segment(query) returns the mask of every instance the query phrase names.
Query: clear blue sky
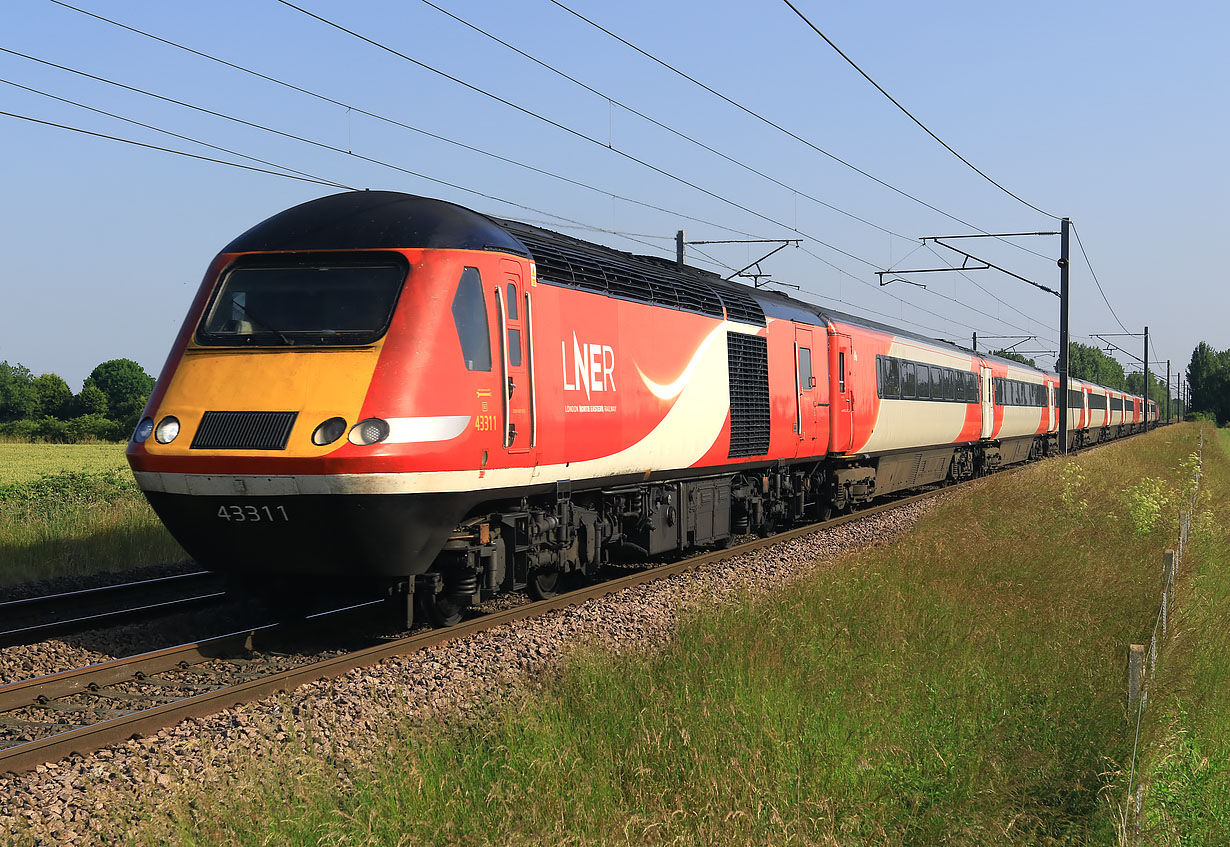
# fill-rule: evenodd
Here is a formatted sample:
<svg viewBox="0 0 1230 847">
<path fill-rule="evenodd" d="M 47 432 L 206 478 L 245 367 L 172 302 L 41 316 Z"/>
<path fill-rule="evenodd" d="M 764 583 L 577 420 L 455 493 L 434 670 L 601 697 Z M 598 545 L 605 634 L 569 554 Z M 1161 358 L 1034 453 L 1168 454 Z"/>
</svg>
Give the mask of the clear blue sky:
<svg viewBox="0 0 1230 847">
<path fill-rule="evenodd" d="M 926 287 L 877 284 L 876 269 L 934 267 L 942 260 L 918 244 L 918 236 L 1058 229 L 1056 222 L 1007 196 L 965 167 L 870 86 L 782 2 L 564 0 L 572 8 L 794 134 L 953 217 L 901 196 L 720 100 L 545 0 L 510 3 L 434 0 L 438 5 L 602 92 L 595 96 L 416 0 L 295 1 L 306 8 L 596 141 L 586 141 L 270 0 L 213 0 L 207 3 L 71 0 L 72 4 L 361 109 L 602 189 L 595 192 L 492 159 L 250 76 L 44 0 L 5 0 L 0 46 L 334 147 L 336 152 L 177 106 L 2 52 L 0 78 L 339 183 L 440 197 L 492 214 L 519 218 L 632 251 L 673 254 L 673 233 L 682 227 L 690 240 L 803 237 L 802 249 L 787 248 L 762 267 L 816 301 L 950 339 L 1037 334 L 1021 350 L 1057 349 L 1058 299 L 995 272 L 915 275 Z M 1112 309 L 1132 333 L 1149 324 L 1157 355 L 1181 371 L 1198 341 L 1230 348 L 1230 296 L 1224 283 L 1222 240 L 1230 225 L 1226 34 L 1230 16 L 1225 4 L 905 2 L 842 4 L 796 0 L 796 5 L 848 55 L 943 139 L 1002 185 L 1049 213 L 1073 218 Z M 156 375 L 208 261 L 235 235 L 287 206 L 333 192 L 333 188 L 191 159 L 0 116 L 0 246 L 0 359 L 63 375 L 75 390 L 100 360 L 129 356 Z M 0 110 L 264 168 L 270 168 L 0 83 Z M 1074 340 L 1122 332 L 1074 244 L 1071 323 Z M 1019 240 L 1041 257 L 994 240 L 961 243 L 1022 275 L 1057 289 L 1057 237 Z M 758 245 L 709 245 L 689 259 L 728 274 L 772 248 Z M 784 188 L 647 123 L 604 97 L 621 102 L 783 183 Z M 607 144 L 725 199 L 718 199 L 619 156 Z M 349 155 L 346 150 L 461 187 L 454 188 Z M 1138 338 L 1113 340 L 1139 354 Z"/>
</svg>

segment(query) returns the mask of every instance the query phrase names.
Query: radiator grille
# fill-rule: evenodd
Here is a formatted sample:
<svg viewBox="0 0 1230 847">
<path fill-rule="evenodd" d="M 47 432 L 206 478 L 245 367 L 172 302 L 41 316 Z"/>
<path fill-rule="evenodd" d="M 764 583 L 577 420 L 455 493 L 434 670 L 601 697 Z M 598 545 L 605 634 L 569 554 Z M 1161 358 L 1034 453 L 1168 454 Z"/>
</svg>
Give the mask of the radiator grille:
<svg viewBox="0 0 1230 847">
<path fill-rule="evenodd" d="M 767 365 L 767 341 L 763 337 L 734 333 L 727 333 L 731 426 L 729 458 L 765 455 L 768 451 L 770 432 L 770 410 Z"/>
<path fill-rule="evenodd" d="M 234 450 L 244 449 L 261 450 L 281 450 L 285 448 L 298 413 L 293 412 L 243 411 L 206 411 L 191 445 L 191 449 Z"/>
</svg>

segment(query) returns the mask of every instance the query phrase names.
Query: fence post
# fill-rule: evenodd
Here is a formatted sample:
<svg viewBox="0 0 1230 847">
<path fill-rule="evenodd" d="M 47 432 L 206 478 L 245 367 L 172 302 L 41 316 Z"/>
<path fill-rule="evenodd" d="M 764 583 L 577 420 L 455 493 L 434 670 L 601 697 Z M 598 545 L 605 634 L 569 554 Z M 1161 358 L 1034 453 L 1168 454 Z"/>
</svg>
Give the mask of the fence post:
<svg viewBox="0 0 1230 847">
<path fill-rule="evenodd" d="M 1128 694 L 1127 705 L 1130 717 L 1131 710 L 1136 706 L 1141 695 L 1145 665 L 1145 645 L 1139 644 L 1129 644 L 1127 655 L 1127 672 Z"/>
<path fill-rule="evenodd" d="M 1166 636 L 1175 576 L 1174 550 L 1166 550 L 1164 554 L 1163 580 L 1162 612 L 1161 617 L 1163 641 Z"/>
</svg>

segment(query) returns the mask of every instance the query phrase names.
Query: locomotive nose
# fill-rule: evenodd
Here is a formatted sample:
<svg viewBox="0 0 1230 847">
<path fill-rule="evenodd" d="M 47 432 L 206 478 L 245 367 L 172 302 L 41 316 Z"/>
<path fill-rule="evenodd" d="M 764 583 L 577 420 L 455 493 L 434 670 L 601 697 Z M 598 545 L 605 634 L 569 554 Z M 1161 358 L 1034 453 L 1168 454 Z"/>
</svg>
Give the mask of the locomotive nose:
<svg viewBox="0 0 1230 847">
<path fill-rule="evenodd" d="M 361 408 L 379 354 L 375 348 L 338 350 L 283 350 L 259 353 L 194 349 L 186 351 L 166 392 L 150 416 L 157 426 L 141 440 L 135 438 L 130 448 L 155 456 L 232 457 L 295 458 L 320 457 L 348 443 L 342 438 L 359 419 Z M 349 439 L 356 444 L 378 443 L 378 425 L 365 423 L 362 440 Z M 171 434 L 173 418 L 180 429 L 171 437 L 162 437 Z"/>
</svg>

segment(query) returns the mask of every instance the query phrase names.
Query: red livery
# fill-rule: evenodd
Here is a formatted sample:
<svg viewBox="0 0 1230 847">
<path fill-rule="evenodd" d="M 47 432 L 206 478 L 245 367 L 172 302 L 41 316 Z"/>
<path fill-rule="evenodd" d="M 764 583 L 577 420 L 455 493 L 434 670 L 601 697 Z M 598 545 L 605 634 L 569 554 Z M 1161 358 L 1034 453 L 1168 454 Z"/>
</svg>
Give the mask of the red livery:
<svg viewBox="0 0 1230 847">
<path fill-rule="evenodd" d="M 538 597 L 555 592 L 561 574 L 587 573 L 621 552 L 650 555 L 697 545 L 727 544 L 733 535 L 821 517 L 893 491 L 968 477 L 1056 451 L 1058 378 L 1053 374 L 742 285 L 666 260 L 634 256 L 512 221 L 492 219 L 453 204 L 391 192 L 349 192 L 302 204 L 261 223 L 224 248 L 207 273 L 127 452 L 138 481 L 163 521 L 196 559 L 209 568 L 279 580 L 310 573 L 390 581 L 416 594 L 436 621 L 454 621 L 466 605 L 488 594 L 526 586 Z M 1078 447 L 1142 427 L 1140 398 L 1071 380 L 1070 429 Z"/>
</svg>

